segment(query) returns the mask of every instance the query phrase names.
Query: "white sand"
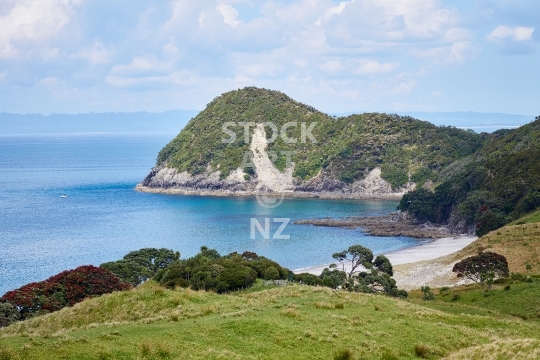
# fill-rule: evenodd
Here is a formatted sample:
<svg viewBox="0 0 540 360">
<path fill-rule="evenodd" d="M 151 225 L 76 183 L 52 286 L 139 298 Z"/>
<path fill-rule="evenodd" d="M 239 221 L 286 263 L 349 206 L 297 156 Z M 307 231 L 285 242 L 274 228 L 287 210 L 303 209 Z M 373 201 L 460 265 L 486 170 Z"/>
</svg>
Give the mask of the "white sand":
<svg viewBox="0 0 540 360">
<path fill-rule="evenodd" d="M 461 235 L 462 236 L 458 236 L 438 239 L 433 241 L 409 248 L 384 254 L 389 259 L 393 266 L 413 263 L 427 260 L 431 260 L 451 254 L 462 249 L 477 239 L 477 237 L 473 237 Z M 302 273 L 304 272 L 319 275 L 322 273 L 323 269 L 329 266 L 329 264 L 320 265 L 292 270 L 295 273 Z M 345 263 L 345 271 L 350 271 L 351 263 Z M 338 269 L 343 269 L 343 265 L 337 262 Z"/>
</svg>

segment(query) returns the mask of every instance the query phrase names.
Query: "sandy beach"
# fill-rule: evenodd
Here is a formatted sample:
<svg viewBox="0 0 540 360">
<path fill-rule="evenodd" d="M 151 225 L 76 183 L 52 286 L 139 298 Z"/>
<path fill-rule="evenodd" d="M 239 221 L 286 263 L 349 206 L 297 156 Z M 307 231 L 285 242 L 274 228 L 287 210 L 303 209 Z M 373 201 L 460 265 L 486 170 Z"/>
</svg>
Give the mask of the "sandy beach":
<svg viewBox="0 0 540 360">
<path fill-rule="evenodd" d="M 390 261 L 394 267 L 394 277 L 399 287 L 410 290 L 424 285 L 439 286 L 453 285 L 458 282 L 448 280 L 453 265 L 446 262 L 436 262 L 430 261 L 450 255 L 462 249 L 477 239 L 477 237 L 459 235 L 440 239 L 401 250 L 391 252 L 384 254 Z M 305 272 L 316 275 L 320 275 L 324 268 L 328 267 L 329 264 L 313 266 L 293 270 L 294 273 L 301 273 Z M 345 271 L 349 271 L 351 264 L 344 263 Z M 439 284 L 441 277 L 447 281 L 443 284 Z M 337 268 L 343 268 L 342 264 L 336 262 Z"/>
</svg>

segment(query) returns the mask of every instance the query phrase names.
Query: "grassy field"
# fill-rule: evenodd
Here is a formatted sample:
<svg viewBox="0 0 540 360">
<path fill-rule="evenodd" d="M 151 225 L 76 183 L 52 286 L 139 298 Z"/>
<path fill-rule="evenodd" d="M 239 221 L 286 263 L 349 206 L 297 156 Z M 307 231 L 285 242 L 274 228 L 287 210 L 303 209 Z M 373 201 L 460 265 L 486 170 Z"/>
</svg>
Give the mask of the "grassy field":
<svg viewBox="0 0 540 360">
<path fill-rule="evenodd" d="M 540 211 L 528 215 L 507 226 L 489 233 L 483 236 L 467 247 L 453 255 L 453 258 L 458 259 L 477 254 L 481 250 L 493 251 L 505 256 L 508 261 L 510 272 L 527 273 L 527 265 L 531 266 L 529 273 L 540 274 L 540 222 Z"/>
<path fill-rule="evenodd" d="M 476 358 L 504 358 L 508 351 L 524 354 L 520 358 L 536 359 L 540 353 L 540 322 L 510 315 L 513 310 L 505 308 L 511 297 L 514 308 L 520 307 L 524 298 L 538 297 L 538 283 L 517 284 L 508 292 L 497 289 L 484 299 L 470 300 L 478 295 L 478 290 L 463 288 L 460 300 L 449 303 L 448 296 L 436 296 L 436 301 L 422 301 L 413 293 L 410 300 L 404 300 L 297 285 L 281 288 L 263 289 L 259 282 L 252 291 L 226 295 L 186 290 L 166 290 L 150 282 L 132 291 L 111 294 L 89 300 L 58 312 L 15 324 L 0 331 L 0 359 L 275 359 L 349 359 Z M 499 296 L 506 297 L 493 302 Z"/>
</svg>

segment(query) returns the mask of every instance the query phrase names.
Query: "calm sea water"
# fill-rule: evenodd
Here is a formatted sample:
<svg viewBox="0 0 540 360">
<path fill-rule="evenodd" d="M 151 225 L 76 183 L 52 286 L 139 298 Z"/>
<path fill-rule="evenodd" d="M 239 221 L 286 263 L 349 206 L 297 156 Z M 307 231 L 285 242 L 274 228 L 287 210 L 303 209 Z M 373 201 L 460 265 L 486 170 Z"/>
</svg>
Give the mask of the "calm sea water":
<svg viewBox="0 0 540 360">
<path fill-rule="evenodd" d="M 255 216 L 262 225 L 265 218 L 286 218 L 339 217 L 355 215 L 375 215 L 394 210 L 397 203 L 390 201 L 342 201 L 307 199 L 286 199 L 278 208 L 268 209 L 260 206 L 254 198 L 230 198 L 150 194 L 134 191 L 135 185 L 143 179 L 154 164 L 157 153 L 173 136 L 169 135 L 83 135 L 0 137 L 0 294 L 29 282 L 42 280 L 63 270 L 86 264 L 97 264 L 118 259 L 130 251 L 145 247 L 165 247 L 180 251 L 183 257 L 195 255 L 203 244 L 222 253 L 252 251 L 270 258 L 291 269 L 331 262 L 331 254 L 356 243 L 362 244 L 379 253 L 416 245 L 419 241 L 409 238 L 374 237 L 362 235 L 362 231 L 289 224 L 283 232 L 291 238 L 266 240 L 257 232 L 255 240 L 250 237 L 250 219 Z M 273 232 L 281 225 L 271 221 Z M 59 198 L 63 194 L 69 195 L 66 199 Z"/>
</svg>

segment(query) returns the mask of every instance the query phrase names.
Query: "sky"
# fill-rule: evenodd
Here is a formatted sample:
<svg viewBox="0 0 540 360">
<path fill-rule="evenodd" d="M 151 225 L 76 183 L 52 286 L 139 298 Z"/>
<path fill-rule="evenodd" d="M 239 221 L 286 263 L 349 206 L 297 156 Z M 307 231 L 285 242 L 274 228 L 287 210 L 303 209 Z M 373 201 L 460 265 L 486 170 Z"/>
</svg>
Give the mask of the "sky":
<svg viewBox="0 0 540 360">
<path fill-rule="evenodd" d="M 282 91 L 293 98 L 330 113 L 366 111 L 402 112 L 407 111 L 469 111 L 540 115 L 540 0 L 506 0 L 449 1 L 423 0 L 353 0 L 349 1 L 315 0 L 179 0 L 173 1 L 91 0 L 0 0 L 0 112 L 49 114 L 54 113 L 121 112 L 143 111 L 158 112 L 174 109 L 202 110 L 212 99 L 225 92 L 247 86 L 256 86 Z"/>
</svg>

